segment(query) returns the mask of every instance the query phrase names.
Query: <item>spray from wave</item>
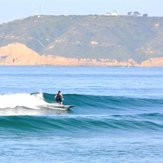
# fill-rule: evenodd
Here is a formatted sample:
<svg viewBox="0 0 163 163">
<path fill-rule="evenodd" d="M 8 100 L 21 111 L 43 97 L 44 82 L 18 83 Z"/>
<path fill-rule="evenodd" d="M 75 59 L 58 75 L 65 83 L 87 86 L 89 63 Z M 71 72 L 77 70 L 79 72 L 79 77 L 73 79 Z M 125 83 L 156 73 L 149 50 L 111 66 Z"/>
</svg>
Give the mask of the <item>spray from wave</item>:
<svg viewBox="0 0 163 163">
<path fill-rule="evenodd" d="M 1 110 L 3 108 L 14 108 L 20 106 L 29 108 L 38 109 L 39 109 L 38 106 L 45 105 L 46 103 L 43 99 L 41 92 L 40 94 L 35 94 L 31 95 L 33 94 L 21 93 L 23 94 L 12 94 L 4 95 L 0 95 L 0 106 Z"/>
<path fill-rule="evenodd" d="M 37 92 L 35 93 L 27 94 L 27 93 L 9 94 L 0 95 L 0 115 L 39 115 L 54 114 L 61 113 L 61 111 L 63 112 L 64 110 L 59 109 L 59 105 L 55 103 L 54 104 L 54 99 L 52 104 L 45 101 L 42 93 Z"/>
</svg>

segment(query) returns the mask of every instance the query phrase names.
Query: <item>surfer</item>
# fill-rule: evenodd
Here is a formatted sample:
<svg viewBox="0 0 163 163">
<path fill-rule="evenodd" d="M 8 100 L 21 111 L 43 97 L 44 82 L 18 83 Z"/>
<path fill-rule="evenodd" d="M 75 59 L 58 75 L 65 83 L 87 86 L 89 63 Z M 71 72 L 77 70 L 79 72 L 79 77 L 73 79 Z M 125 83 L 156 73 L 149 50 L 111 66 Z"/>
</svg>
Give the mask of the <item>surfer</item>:
<svg viewBox="0 0 163 163">
<path fill-rule="evenodd" d="M 62 105 L 63 103 L 64 98 L 61 92 L 62 91 L 58 91 L 58 92 L 55 96 L 56 102 Z"/>
</svg>

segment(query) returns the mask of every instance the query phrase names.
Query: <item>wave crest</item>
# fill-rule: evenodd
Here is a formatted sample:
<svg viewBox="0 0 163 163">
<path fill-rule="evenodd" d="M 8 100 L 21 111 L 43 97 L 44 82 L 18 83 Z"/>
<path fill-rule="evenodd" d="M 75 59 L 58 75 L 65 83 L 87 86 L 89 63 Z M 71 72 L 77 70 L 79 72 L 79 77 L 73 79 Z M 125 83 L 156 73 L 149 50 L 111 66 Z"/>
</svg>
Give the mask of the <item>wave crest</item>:
<svg viewBox="0 0 163 163">
<path fill-rule="evenodd" d="M 128 119 L 128 117 L 119 118 L 115 117 L 99 116 L 101 117 L 93 116 L 68 116 L 70 117 L 62 116 L 59 117 L 55 116 L 51 117 L 51 116 L 46 117 L 42 116 L 37 117 L 29 116 L 9 116 L 5 117 L 0 117 L 0 130 L 2 130 L 2 128 L 10 130 L 12 129 L 20 131 L 21 130 L 37 132 L 54 132 L 58 131 L 65 132 L 70 132 L 87 131 L 95 131 L 99 132 L 101 130 L 106 132 L 112 130 L 130 131 L 129 132 L 136 130 L 139 131 L 151 130 L 149 131 L 163 131 L 163 125 L 161 122 L 157 122 L 149 119 Z"/>
</svg>

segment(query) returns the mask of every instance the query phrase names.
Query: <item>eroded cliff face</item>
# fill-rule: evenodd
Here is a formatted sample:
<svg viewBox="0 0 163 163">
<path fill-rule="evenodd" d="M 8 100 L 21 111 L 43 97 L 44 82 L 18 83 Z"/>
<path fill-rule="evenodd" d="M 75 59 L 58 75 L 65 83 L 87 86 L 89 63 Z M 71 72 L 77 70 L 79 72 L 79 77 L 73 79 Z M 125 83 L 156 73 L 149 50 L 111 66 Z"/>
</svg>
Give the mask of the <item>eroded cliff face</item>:
<svg viewBox="0 0 163 163">
<path fill-rule="evenodd" d="M 140 66 L 144 67 L 157 66 L 163 66 L 163 57 L 161 58 L 152 58 L 142 62 L 142 63 L 139 64 L 134 61 L 135 60 L 130 59 L 124 62 L 118 62 L 117 60 L 103 59 L 89 59 L 81 58 L 83 59 L 69 58 L 62 57 L 55 55 L 41 55 L 37 53 L 23 44 L 19 43 L 13 43 L 15 44 L 10 44 L 6 46 L 0 48 L 0 65 L 54 65 L 73 66 L 130 66 Z"/>
<path fill-rule="evenodd" d="M 159 57 L 161 58 L 153 58 L 143 61 L 141 64 L 142 67 L 153 67 L 151 66 L 156 67 L 163 67 L 163 57 Z"/>
</svg>

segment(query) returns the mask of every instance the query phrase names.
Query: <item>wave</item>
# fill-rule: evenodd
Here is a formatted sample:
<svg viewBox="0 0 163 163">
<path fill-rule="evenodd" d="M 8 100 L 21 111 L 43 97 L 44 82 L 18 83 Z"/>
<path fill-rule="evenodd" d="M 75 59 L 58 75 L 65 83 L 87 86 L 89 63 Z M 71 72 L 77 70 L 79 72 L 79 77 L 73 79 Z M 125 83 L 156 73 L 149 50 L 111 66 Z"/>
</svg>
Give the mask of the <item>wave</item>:
<svg viewBox="0 0 163 163">
<path fill-rule="evenodd" d="M 153 112 L 153 108 L 155 108 L 155 110 L 159 110 L 159 112 L 162 112 L 163 103 L 163 99 L 138 98 L 133 97 L 117 96 L 97 96 L 91 95 L 69 94 L 65 94 L 64 97 L 65 97 L 64 104 L 67 105 L 72 105 L 76 107 L 72 110 L 74 114 L 105 114 L 110 113 L 108 114 L 122 113 L 131 111 L 132 113 L 141 111 L 144 112 Z M 57 108 L 57 106 L 54 99 L 54 94 L 42 93 L 37 92 L 29 94 L 27 93 L 13 94 L 8 94 L 0 95 L 0 115 L 40 115 L 59 114 L 62 112 L 58 110 L 52 110 L 51 107 Z"/>
<path fill-rule="evenodd" d="M 66 94 L 64 103 L 73 105 L 78 109 L 74 109 L 75 113 L 87 114 L 92 113 L 103 114 L 108 113 L 106 114 L 111 114 L 129 112 L 133 112 L 131 113 L 138 112 L 153 112 L 153 108 L 154 109 L 159 112 L 163 112 L 162 107 L 163 109 L 163 99 L 159 98 L 155 99 L 149 98 L 138 98 L 134 97 L 118 96 L 100 96 L 90 95 L 70 94 Z M 53 102 L 54 100 L 54 94 L 50 94 L 44 93 L 43 96 L 46 102 Z"/>
<path fill-rule="evenodd" d="M 136 130 L 137 131 L 163 131 L 163 123 L 162 121 L 158 121 L 152 120 L 148 118 L 147 119 L 141 118 L 136 115 L 135 118 L 128 117 L 128 116 L 124 117 L 110 116 L 61 116 L 35 116 L 37 117 L 30 116 L 1 116 L 0 119 L 0 130 L 5 130 L 10 131 L 17 130 L 15 131 L 36 132 L 42 132 L 46 133 L 50 132 L 57 133 L 60 131 L 63 133 L 64 132 L 75 133 L 73 132 L 93 131 L 97 132 L 101 131 L 101 130 L 105 132 L 110 131 L 117 130 L 129 132 Z M 159 116 L 163 117 L 163 113 L 157 116 Z"/>
<path fill-rule="evenodd" d="M 71 94 L 66 94 L 65 97 L 65 103 L 68 104 L 72 104 L 78 106 L 94 106 L 105 106 L 109 104 L 111 106 L 119 106 L 123 107 L 136 105 L 134 106 L 140 106 L 144 105 L 148 106 L 148 105 L 150 106 L 154 104 L 163 105 L 163 99 L 159 98 L 161 99 L 142 98 L 129 97 L 121 96 L 101 96 L 89 95 Z M 43 96 L 45 100 L 45 101 L 49 102 L 53 102 L 54 100 L 54 94 L 52 94 L 44 93 Z"/>
</svg>

